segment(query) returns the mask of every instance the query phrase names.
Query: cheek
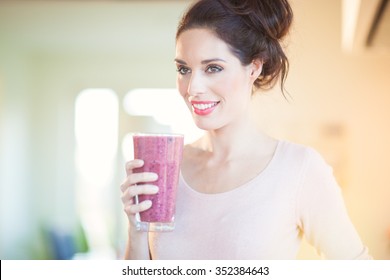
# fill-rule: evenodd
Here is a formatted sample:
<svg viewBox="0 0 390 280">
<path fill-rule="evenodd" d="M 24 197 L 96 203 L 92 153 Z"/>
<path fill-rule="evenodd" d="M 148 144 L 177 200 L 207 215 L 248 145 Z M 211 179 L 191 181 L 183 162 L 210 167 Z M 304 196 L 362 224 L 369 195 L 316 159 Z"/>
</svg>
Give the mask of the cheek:
<svg viewBox="0 0 390 280">
<path fill-rule="evenodd" d="M 226 90 L 232 94 L 236 95 L 234 96 L 245 94 L 247 93 L 250 88 L 251 90 L 250 82 L 247 76 L 243 73 L 239 72 L 231 75 L 225 79 L 224 83 L 220 83 L 225 89 Z"/>
<path fill-rule="evenodd" d="M 232 75 L 222 75 L 217 78 L 219 79 L 215 79 L 212 84 L 212 90 L 220 95 L 225 96 L 235 95 L 236 92 L 239 91 L 240 86 L 242 83 L 241 79 L 236 76 Z"/>
</svg>

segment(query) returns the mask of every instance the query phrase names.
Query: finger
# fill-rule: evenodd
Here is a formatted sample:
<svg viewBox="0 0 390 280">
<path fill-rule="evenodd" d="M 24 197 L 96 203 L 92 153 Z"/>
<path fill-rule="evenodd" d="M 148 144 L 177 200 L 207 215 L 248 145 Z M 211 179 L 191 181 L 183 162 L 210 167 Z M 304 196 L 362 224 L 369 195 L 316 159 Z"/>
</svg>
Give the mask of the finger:
<svg viewBox="0 0 390 280">
<path fill-rule="evenodd" d="M 138 186 L 133 186 L 123 193 L 121 199 L 124 204 L 129 203 L 127 202 L 133 203 L 133 198 L 137 195 L 142 195 L 140 194 L 148 195 L 152 195 L 157 193 L 159 189 L 158 188 L 157 186 L 153 185 L 139 185 L 141 186 L 136 185 Z"/>
<path fill-rule="evenodd" d="M 130 186 L 142 183 L 152 182 L 157 180 L 158 179 L 158 175 L 156 173 L 148 172 L 144 172 L 140 173 L 133 173 L 126 177 L 125 181 L 121 184 L 120 188 L 122 192 L 125 192 Z"/>
<path fill-rule="evenodd" d="M 138 204 L 136 204 L 126 205 L 124 209 L 125 213 L 129 216 L 133 215 L 137 213 L 142 212 L 149 209 L 152 205 L 152 203 L 150 200 L 146 200 Z"/>
<path fill-rule="evenodd" d="M 135 159 L 135 160 L 128 161 L 125 166 L 126 172 L 127 176 L 128 175 L 132 174 L 132 170 L 135 168 L 138 168 L 143 166 L 144 165 L 144 161 L 139 159 Z"/>
<path fill-rule="evenodd" d="M 155 194 L 157 193 L 159 189 L 157 186 L 153 185 L 135 185 L 129 188 L 128 189 L 125 195 L 126 198 L 131 199 L 136 196 L 138 195 L 142 195 Z"/>
<path fill-rule="evenodd" d="M 158 179 L 158 175 L 156 173 L 150 172 L 142 172 L 140 173 L 133 173 L 128 176 L 128 180 L 131 186 L 132 185 L 142 183 L 153 182 L 157 180 Z"/>
</svg>

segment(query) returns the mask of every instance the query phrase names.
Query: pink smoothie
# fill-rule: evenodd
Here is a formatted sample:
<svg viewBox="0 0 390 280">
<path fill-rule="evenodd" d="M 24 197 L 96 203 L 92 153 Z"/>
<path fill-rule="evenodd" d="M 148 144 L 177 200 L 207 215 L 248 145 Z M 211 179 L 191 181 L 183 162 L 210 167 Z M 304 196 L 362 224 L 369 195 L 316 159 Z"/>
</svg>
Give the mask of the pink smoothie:
<svg viewBox="0 0 390 280">
<path fill-rule="evenodd" d="M 169 223 L 173 222 L 175 210 L 176 191 L 179 177 L 181 158 L 182 160 L 183 143 L 184 139 L 182 135 L 157 134 L 155 135 L 145 134 L 133 135 L 134 149 L 134 158 L 144 160 L 144 166 L 140 168 L 135 169 L 134 172 L 153 172 L 158 174 L 158 180 L 150 183 L 159 186 L 159 192 L 154 195 L 139 195 L 139 202 L 146 200 L 152 200 L 152 207 L 149 209 L 140 213 L 141 221 L 148 222 Z"/>
</svg>

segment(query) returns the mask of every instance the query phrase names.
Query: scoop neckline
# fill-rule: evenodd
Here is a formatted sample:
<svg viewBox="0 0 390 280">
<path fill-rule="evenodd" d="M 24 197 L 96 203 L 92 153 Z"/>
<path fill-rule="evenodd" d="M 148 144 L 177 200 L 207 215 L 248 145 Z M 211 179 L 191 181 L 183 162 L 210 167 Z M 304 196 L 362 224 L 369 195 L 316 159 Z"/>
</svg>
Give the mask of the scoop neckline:
<svg viewBox="0 0 390 280">
<path fill-rule="evenodd" d="M 229 195 L 238 193 L 252 185 L 252 183 L 263 178 L 266 174 L 270 172 L 275 164 L 280 153 L 281 147 L 284 141 L 280 140 L 277 140 L 277 144 L 273 155 L 271 159 L 264 169 L 262 170 L 255 176 L 243 184 L 236 187 L 230 190 L 218 193 L 206 193 L 200 192 L 191 187 L 186 181 L 181 171 L 179 176 L 184 185 L 186 190 L 191 194 L 200 197 L 213 199 L 214 198 L 222 198 Z"/>
</svg>

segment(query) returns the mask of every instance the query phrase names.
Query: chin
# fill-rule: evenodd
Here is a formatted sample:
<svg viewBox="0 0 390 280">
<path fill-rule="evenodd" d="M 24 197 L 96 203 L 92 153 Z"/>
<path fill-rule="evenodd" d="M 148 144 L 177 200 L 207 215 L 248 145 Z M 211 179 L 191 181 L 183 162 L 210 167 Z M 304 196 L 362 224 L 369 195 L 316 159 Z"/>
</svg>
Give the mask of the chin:
<svg viewBox="0 0 390 280">
<path fill-rule="evenodd" d="M 195 119 L 194 121 L 196 126 L 200 129 L 202 130 L 209 131 L 216 130 L 222 127 L 220 126 L 222 125 L 217 125 L 217 124 L 210 121 L 201 120 L 203 121 L 197 120 Z"/>
</svg>

